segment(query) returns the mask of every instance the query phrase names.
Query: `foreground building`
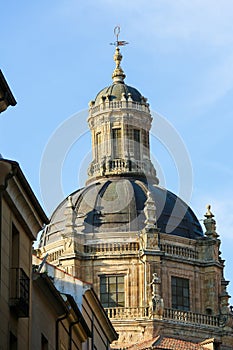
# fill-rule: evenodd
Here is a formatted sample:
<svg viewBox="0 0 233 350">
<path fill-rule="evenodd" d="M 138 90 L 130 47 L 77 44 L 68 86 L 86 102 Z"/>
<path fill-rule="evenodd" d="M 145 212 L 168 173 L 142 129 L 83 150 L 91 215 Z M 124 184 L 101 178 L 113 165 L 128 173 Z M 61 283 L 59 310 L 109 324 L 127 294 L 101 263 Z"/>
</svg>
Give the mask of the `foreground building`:
<svg viewBox="0 0 233 350">
<path fill-rule="evenodd" d="M 113 83 L 99 92 L 94 101 L 90 102 L 88 121 L 92 135 L 93 159 L 89 167 L 86 186 L 73 193 L 60 204 L 54 212 L 48 226 L 44 229 L 40 243 L 40 251 L 42 255 L 48 254 L 48 261 L 71 274 L 93 284 L 94 289 L 119 335 L 118 340 L 112 348 L 127 348 L 136 343 L 161 336 L 186 340 L 200 344 L 204 342 L 213 344 L 212 349 L 233 349 L 233 319 L 228 304 L 227 282 L 224 278 L 224 263 L 219 252 L 220 242 L 213 214 L 208 206 L 204 221 L 205 233 L 190 207 L 174 194 L 160 186 L 154 167 L 150 159 L 149 132 L 151 127 L 152 119 L 147 99 L 136 89 L 124 83 L 125 75 L 120 65 L 122 58 L 118 40 L 114 58 L 116 66 L 112 76 Z"/>
<path fill-rule="evenodd" d="M 57 290 L 49 276 L 45 273 L 41 273 L 33 272 L 32 295 L 32 309 L 30 327 L 31 325 L 31 340 L 29 349 L 37 350 L 56 349 L 64 350 L 69 349 L 77 350 L 81 349 L 85 350 L 89 350 L 88 342 L 89 338 L 92 339 L 92 334 L 83 317 L 72 296 L 68 294 L 62 294 Z"/>
<path fill-rule="evenodd" d="M 48 219 L 31 189 L 22 171 L 17 162 L 12 161 L 0 158 L 0 163 L 0 313 L 1 317 L 0 328 L 0 350 L 11 349 L 30 349 L 30 317 L 32 310 L 32 301 L 31 297 L 32 283 L 32 243 L 36 238 L 38 233 L 48 221 Z"/>
<path fill-rule="evenodd" d="M 33 287 L 35 290 L 33 303 L 34 305 L 32 319 L 32 349 L 41 349 L 38 347 L 38 329 L 43 329 L 42 335 L 48 342 L 52 348 L 64 350 L 69 349 L 80 349 L 84 350 L 101 349 L 106 350 L 110 348 L 110 344 L 118 338 L 114 329 L 90 283 L 86 283 L 56 267 L 33 255 Z M 54 314 L 58 308 L 51 306 L 60 302 L 63 307 L 61 315 Z"/>
</svg>

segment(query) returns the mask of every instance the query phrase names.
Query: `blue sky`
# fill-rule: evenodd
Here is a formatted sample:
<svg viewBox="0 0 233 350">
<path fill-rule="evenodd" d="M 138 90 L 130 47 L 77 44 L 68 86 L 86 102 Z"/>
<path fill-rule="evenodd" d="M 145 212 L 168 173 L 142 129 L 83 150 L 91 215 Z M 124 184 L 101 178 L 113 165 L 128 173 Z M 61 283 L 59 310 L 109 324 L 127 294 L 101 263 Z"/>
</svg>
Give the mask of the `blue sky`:
<svg viewBox="0 0 233 350">
<path fill-rule="evenodd" d="M 31 1 L 7 1 L 1 10 L 0 66 L 11 88 L 18 103 L 16 107 L 10 108 L 0 116 L 0 151 L 5 158 L 15 159 L 19 162 L 35 193 L 49 215 L 41 194 L 40 176 L 41 172 L 40 166 L 48 144 L 56 131 L 62 129 L 70 143 L 60 171 L 62 191 L 65 196 L 85 183 L 85 167 L 90 158 L 90 141 L 83 113 L 79 119 L 83 127 L 76 127 L 80 139 L 75 139 L 75 131 L 64 128 L 71 117 L 87 109 L 89 101 L 94 98 L 99 90 L 111 83 L 111 76 L 114 66 L 113 57 L 114 47 L 108 44 L 114 41 L 113 28 L 117 25 L 121 26 L 121 39 L 131 43 L 122 49 L 123 57 L 122 66 L 127 76 L 126 83 L 138 88 L 148 99 L 152 110 L 165 117 L 179 134 L 188 150 L 193 172 L 191 206 L 199 219 L 203 219 L 206 208 L 206 204 L 210 203 L 217 222 L 217 227 L 222 243 L 221 248 L 222 256 L 226 261 L 225 275 L 231 282 L 229 292 L 233 296 L 233 261 L 232 257 L 233 197 L 232 129 L 233 125 L 232 111 L 233 91 L 233 2 L 229 0 L 218 1 L 214 0 L 191 1 L 175 0 L 154 0 L 114 1 L 110 0 L 88 1 L 67 0 Z M 179 193 L 179 172 L 176 161 L 163 145 L 152 137 L 151 143 L 153 156 L 163 175 L 163 184 L 175 193 Z M 62 136 L 54 158 L 58 157 L 59 147 L 63 141 Z M 53 198 L 56 206 L 56 192 Z M 80 128 L 84 134 L 81 138 Z"/>
</svg>

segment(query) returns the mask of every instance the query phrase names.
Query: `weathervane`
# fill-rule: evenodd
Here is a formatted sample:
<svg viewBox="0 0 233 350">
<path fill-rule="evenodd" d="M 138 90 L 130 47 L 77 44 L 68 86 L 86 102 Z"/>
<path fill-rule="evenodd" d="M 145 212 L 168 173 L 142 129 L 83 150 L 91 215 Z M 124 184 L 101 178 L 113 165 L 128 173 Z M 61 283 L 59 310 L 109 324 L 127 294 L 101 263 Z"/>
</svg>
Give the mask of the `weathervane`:
<svg viewBox="0 0 233 350">
<path fill-rule="evenodd" d="M 129 43 L 123 40 L 123 41 L 121 40 L 120 42 L 118 39 L 120 32 L 120 26 L 116 26 L 114 29 L 114 34 L 116 37 L 116 41 L 114 43 L 110 43 L 110 45 L 114 45 L 118 47 L 119 46 L 124 46 L 128 44 L 129 44 Z"/>
</svg>

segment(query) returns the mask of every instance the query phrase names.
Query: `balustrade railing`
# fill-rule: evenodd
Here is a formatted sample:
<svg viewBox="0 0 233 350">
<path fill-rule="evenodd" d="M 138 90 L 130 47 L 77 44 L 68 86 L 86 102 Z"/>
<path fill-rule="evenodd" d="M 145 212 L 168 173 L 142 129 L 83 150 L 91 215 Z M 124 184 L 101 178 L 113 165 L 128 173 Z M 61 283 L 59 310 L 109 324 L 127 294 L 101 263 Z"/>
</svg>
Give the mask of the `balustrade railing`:
<svg viewBox="0 0 233 350">
<path fill-rule="evenodd" d="M 219 317 L 215 316 L 195 313 L 189 311 L 177 310 L 166 308 L 165 307 L 163 315 L 160 319 L 164 319 L 172 321 L 176 323 L 182 323 L 198 325 L 202 326 L 215 327 L 219 327 Z M 120 307 L 118 308 L 104 308 L 108 316 L 111 320 L 133 319 L 148 318 L 156 318 L 150 311 L 150 307 Z"/>
<path fill-rule="evenodd" d="M 84 251 L 85 253 L 94 254 L 110 252 L 112 254 L 122 252 L 134 252 L 139 250 L 139 244 L 136 242 L 130 242 L 128 243 L 101 243 L 94 245 L 85 245 L 84 247 Z"/>
<path fill-rule="evenodd" d="M 113 159 L 107 160 L 103 163 L 98 163 L 100 162 L 95 163 L 93 162 L 90 167 L 89 170 L 90 176 L 96 175 L 103 172 L 106 175 L 114 173 L 133 173 L 137 172 L 146 174 L 150 174 L 154 171 L 153 167 L 149 161 L 149 163 L 144 161 L 121 158 L 117 159 Z"/>
<path fill-rule="evenodd" d="M 105 312 L 106 311 L 109 318 L 112 319 L 132 319 L 147 318 L 149 315 L 149 307 L 125 307 L 120 307 L 118 308 L 105 308 Z"/>
<path fill-rule="evenodd" d="M 120 109 L 125 108 L 135 109 L 140 111 L 149 112 L 149 110 L 148 105 L 147 105 L 132 101 L 105 101 L 99 105 L 91 107 L 89 111 L 90 115 L 97 113 L 101 111 L 109 109 L 113 109 L 120 108 Z"/>
<path fill-rule="evenodd" d="M 188 247 L 184 247 L 176 245 L 166 244 L 161 243 L 160 247 L 161 251 L 163 251 L 168 254 L 171 255 L 181 256 L 187 258 L 194 259 L 198 259 L 198 252 L 193 249 Z"/>
<path fill-rule="evenodd" d="M 217 327 L 219 326 L 219 317 L 215 316 L 202 314 L 194 313 L 189 311 L 177 310 L 165 308 L 163 317 L 164 319 L 173 320 L 177 322 L 181 322 L 195 324 L 212 326 Z"/>
</svg>

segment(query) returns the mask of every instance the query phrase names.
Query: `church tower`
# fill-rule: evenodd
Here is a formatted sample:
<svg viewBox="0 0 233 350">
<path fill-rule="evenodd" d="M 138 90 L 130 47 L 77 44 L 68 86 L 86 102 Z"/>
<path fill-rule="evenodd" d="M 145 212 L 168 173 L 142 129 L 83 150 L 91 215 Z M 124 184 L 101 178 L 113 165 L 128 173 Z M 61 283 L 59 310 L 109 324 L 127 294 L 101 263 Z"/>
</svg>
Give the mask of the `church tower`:
<svg viewBox="0 0 233 350">
<path fill-rule="evenodd" d="M 120 42 L 117 37 L 114 59 L 116 65 L 112 75 L 112 83 L 100 91 L 94 100 L 90 102 L 88 121 L 92 137 L 93 159 L 88 170 L 88 178 L 85 187 L 77 190 L 65 199 L 53 213 L 49 224 L 42 233 L 39 250 L 43 257 L 48 252 L 48 261 L 73 275 L 91 283 L 116 330 L 119 334 L 119 339 L 112 347 L 116 349 L 125 348 L 138 342 L 156 337 L 160 335 L 200 342 L 212 337 L 225 350 L 233 348 L 233 319 L 228 304 L 229 296 L 226 289 L 228 282 L 224 278 L 224 261 L 221 257 L 219 236 L 216 231 L 216 222 L 209 206 L 204 218 L 205 234 L 191 208 L 173 193 L 160 186 L 155 169 L 150 158 L 149 132 L 151 127 L 152 118 L 147 100 L 138 90 L 125 83 L 125 73 L 121 67 L 122 55 L 120 51 Z"/>
</svg>

